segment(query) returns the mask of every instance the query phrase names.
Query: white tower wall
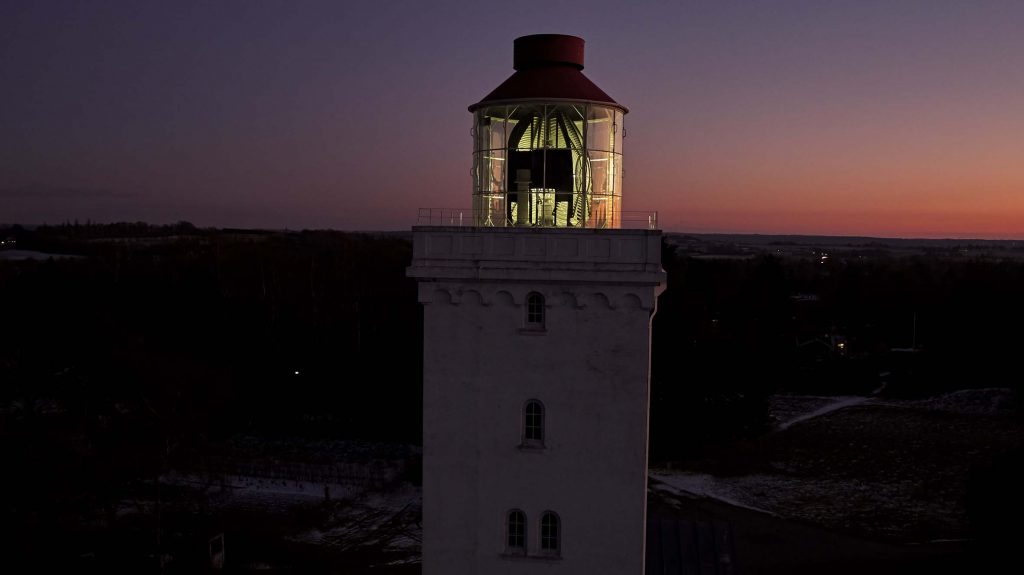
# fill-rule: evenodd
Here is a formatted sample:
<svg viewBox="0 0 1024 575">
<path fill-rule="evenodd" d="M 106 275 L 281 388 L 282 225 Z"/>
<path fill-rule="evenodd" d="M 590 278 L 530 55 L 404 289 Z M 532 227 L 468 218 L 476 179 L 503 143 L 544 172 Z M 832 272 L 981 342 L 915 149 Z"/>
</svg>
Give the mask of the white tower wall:
<svg viewBox="0 0 1024 575">
<path fill-rule="evenodd" d="M 568 574 L 643 574 L 644 555 L 650 339 L 650 325 L 665 278 L 660 263 L 660 231 L 621 230 L 418 227 L 414 229 L 414 258 L 408 274 L 419 281 L 419 299 L 424 309 L 424 385 L 423 574 L 442 575 L 553 572 Z M 546 408 L 544 448 L 522 445 L 524 404 L 534 398 Z M 506 513 L 514 508 L 524 511 L 527 519 L 525 554 L 506 552 Z M 560 552 L 554 557 L 540 550 L 540 517 L 547 510 L 560 516 Z M 526 298 L 531 291 L 545 296 L 544 329 L 526 325 Z"/>
</svg>

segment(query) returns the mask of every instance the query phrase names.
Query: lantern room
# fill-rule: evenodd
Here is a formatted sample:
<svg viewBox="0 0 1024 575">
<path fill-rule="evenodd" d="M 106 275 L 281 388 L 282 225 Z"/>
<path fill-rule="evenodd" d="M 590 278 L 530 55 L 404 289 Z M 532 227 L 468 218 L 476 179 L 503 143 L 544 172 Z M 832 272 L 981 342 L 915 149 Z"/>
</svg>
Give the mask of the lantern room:
<svg viewBox="0 0 1024 575">
<path fill-rule="evenodd" d="M 514 74 L 479 102 L 468 108 L 473 114 L 473 209 L 475 225 L 493 227 L 540 227 L 619 228 L 621 223 L 622 149 L 624 107 L 614 101 L 583 74 L 584 40 L 574 36 L 544 34 L 519 37 L 514 42 Z"/>
</svg>

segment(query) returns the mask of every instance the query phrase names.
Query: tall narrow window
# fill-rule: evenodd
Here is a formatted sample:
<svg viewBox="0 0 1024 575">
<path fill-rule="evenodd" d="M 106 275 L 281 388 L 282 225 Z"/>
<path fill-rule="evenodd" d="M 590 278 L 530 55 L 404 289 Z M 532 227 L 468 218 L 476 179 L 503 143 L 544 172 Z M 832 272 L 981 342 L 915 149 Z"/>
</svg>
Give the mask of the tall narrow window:
<svg viewBox="0 0 1024 575">
<path fill-rule="evenodd" d="M 533 292 L 527 296 L 526 307 L 526 324 L 528 328 L 540 329 L 544 327 L 545 319 L 545 303 L 543 295 Z"/>
<path fill-rule="evenodd" d="M 524 513 L 519 510 L 510 510 L 507 515 L 507 529 L 506 548 L 508 553 L 525 553 L 526 547 L 526 518 Z"/>
<path fill-rule="evenodd" d="M 542 446 L 544 441 L 544 406 L 539 400 L 530 400 L 524 405 L 523 422 L 523 444 L 531 446 Z"/>
<path fill-rule="evenodd" d="M 541 522 L 541 551 L 544 553 L 557 555 L 560 551 L 560 523 L 558 515 L 552 511 L 547 511 L 542 515 Z"/>
</svg>

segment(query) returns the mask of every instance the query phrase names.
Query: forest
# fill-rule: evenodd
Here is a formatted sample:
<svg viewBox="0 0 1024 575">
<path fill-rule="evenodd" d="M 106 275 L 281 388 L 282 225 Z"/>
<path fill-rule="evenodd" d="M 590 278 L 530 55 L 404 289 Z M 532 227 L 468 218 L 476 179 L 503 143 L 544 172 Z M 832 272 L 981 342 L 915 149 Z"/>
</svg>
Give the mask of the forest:
<svg viewBox="0 0 1024 575">
<path fill-rule="evenodd" d="M 0 228 L 0 237 L 21 249 L 55 256 L 0 259 L 0 443 L 5 461 L 3 507 L 9 523 L 23 526 L 7 546 L 38 551 L 53 527 L 106 509 L 127 490 L 145 488 L 154 477 L 205 454 L 235 436 L 355 439 L 419 445 L 421 433 L 422 322 L 414 282 L 404 276 L 412 254 L 409 234 L 201 229 L 185 222 L 163 226 L 133 223 Z M 830 259 L 773 255 L 769 250 L 740 257 L 699 257 L 685 244 L 664 242 L 662 260 L 669 281 L 653 323 L 651 441 L 652 465 L 710 454 L 719 446 L 757 435 L 772 424 L 766 398 L 780 392 L 923 397 L 954 389 L 1021 386 L 1018 357 L 1024 319 L 1024 260 L 987 255 L 894 254 L 882 248 Z"/>
</svg>

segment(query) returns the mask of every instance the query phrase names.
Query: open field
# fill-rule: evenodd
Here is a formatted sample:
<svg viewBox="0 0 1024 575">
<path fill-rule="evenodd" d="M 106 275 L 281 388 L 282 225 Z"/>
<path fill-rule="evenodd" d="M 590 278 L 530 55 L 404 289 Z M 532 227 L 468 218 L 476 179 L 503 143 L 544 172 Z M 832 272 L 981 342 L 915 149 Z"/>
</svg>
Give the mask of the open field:
<svg viewBox="0 0 1024 575">
<path fill-rule="evenodd" d="M 731 521 L 738 533 L 736 554 L 741 561 L 746 557 L 749 570 L 762 573 L 755 565 L 774 565 L 783 572 L 801 567 L 798 558 L 783 566 L 771 551 L 755 543 L 743 546 L 740 535 L 747 530 L 770 533 L 793 552 L 807 553 L 807 561 L 826 564 L 875 558 L 874 572 L 880 564 L 903 567 L 931 562 L 948 566 L 976 562 L 976 555 L 1000 538 L 998 532 L 1012 533 L 1020 507 L 1019 484 L 1005 474 L 1020 474 L 1008 460 L 1020 452 L 1023 428 L 1016 399 L 1008 389 L 965 390 L 924 400 L 828 398 L 813 396 L 774 396 L 771 405 L 778 422 L 777 429 L 755 440 L 728 449 L 711 460 L 685 462 L 677 468 L 652 470 L 652 495 L 661 507 L 684 508 L 683 515 L 707 513 Z"/>
</svg>

